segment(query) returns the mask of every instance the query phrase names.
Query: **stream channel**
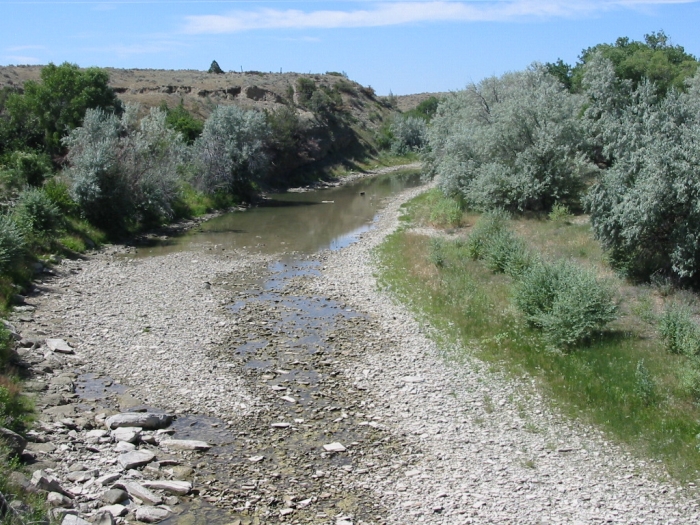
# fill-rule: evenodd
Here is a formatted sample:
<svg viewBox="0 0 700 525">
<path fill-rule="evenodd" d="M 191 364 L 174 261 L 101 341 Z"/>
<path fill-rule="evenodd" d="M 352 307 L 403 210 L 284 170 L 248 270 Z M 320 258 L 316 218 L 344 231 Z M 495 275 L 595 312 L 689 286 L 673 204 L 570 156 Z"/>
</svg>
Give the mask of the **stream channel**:
<svg viewBox="0 0 700 525">
<path fill-rule="evenodd" d="M 136 257 L 155 256 L 181 250 L 251 250 L 273 255 L 268 269 L 253 269 L 247 274 L 227 277 L 211 285 L 230 289 L 231 302 L 227 309 L 237 321 L 223 346 L 210 352 L 212 361 L 222 362 L 244 378 L 247 387 L 261 402 L 261 408 L 241 421 L 232 422 L 193 415 L 179 416 L 174 424 L 175 438 L 205 440 L 214 446 L 208 453 L 191 457 L 192 475 L 199 497 L 184 500 L 177 507 L 177 514 L 162 523 L 185 525 L 210 523 L 240 525 L 268 523 L 321 523 L 341 524 L 382 523 L 386 514 L 362 476 L 390 464 L 401 445 L 372 418 L 372 398 L 343 379 L 343 370 L 352 359 L 371 349 L 368 335 L 376 328 L 371 318 L 350 309 L 338 298 L 316 296 L 304 283 L 323 271 L 318 254 L 325 249 L 338 250 L 356 241 L 359 235 L 370 229 L 385 199 L 421 182 L 415 171 L 364 178 L 344 186 L 328 189 L 272 195 L 259 207 L 220 216 L 183 235 L 153 242 L 137 249 Z M 99 390 L 88 378 L 83 378 L 82 395 Z M 341 443 L 345 451 L 326 451 L 323 445 Z"/>
</svg>

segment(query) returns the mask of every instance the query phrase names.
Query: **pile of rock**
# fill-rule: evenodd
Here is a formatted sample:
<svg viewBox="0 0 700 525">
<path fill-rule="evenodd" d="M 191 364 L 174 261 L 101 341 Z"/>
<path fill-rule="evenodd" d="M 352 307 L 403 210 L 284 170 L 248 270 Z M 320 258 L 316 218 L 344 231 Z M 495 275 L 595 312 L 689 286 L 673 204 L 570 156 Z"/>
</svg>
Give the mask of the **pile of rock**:
<svg viewBox="0 0 700 525">
<path fill-rule="evenodd" d="M 49 455 L 56 457 L 55 452 L 61 453 L 62 463 L 46 462 L 55 466 L 36 470 L 24 488 L 45 492 L 53 518 L 67 525 L 80 525 L 88 521 L 102 525 L 120 523 L 131 518 L 146 523 L 155 523 L 170 516 L 183 497 L 193 493 L 191 478 L 194 469 L 185 465 L 183 455 L 208 450 L 211 446 L 201 441 L 172 439 L 173 431 L 168 428 L 174 417 L 166 414 L 125 412 L 107 417 L 103 412 L 94 417 L 96 425 L 78 426 L 74 420 L 66 418 L 50 426 L 45 425 L 30 433 L 30 439 L 50 446 L 43 449 Z M 30 450 L 37 454 L 43 448 L 30 445 Z"/>
</svg>

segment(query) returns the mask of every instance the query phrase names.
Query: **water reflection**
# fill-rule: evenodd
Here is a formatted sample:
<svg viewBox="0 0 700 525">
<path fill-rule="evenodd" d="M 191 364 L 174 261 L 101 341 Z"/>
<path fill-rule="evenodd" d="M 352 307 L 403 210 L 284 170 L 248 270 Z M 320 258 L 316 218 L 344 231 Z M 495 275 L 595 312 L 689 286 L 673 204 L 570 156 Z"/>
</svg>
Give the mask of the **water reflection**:
<svg viewBox="0 0 700 525">
<path fill-rule="evenodd" d="M 420 174 L 397 173 L 357 181 L 346 186 L 303 193 L 288 193 L 272 195 L 259 206 L 246 211 L 227 214 L 202 224 L 200 228 L 182 236 L 160 241 L 152 246 L 139 248 L 138 255 L 157 255 L 184 250 L 223 249 L 245 249 L 267 253 L 289 252 L 312 253 L 326 248 L 339 249 L 353 242 L 356 236 L 369 229 L 379 210 L 384 199 L 406 188 L 418 186 L 420 182 Z"/>
</svg>

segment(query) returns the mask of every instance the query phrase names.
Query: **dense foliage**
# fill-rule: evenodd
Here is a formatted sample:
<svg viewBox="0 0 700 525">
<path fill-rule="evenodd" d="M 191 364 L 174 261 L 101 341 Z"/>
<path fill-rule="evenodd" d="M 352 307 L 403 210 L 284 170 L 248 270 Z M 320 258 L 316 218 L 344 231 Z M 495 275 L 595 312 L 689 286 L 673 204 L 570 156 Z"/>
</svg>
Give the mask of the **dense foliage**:
<svg viewBox="0 0 700 525">
<path fill-rule="evenodd" d="M 634 87 L 631 81 L 621 80 L 616 76 L 610 62 L 599 54 L 590 61 L 583 81 L 589 95 L 590 105 L 585 114 L 590 132 L 591 141 L 596 144 L 609 168 L 603 172 L 586 199 L 595 233 L 608 251 L 613 264 L 630 275 L 646 278 L 656 271 L 689 281 L 697 281 L 700 268 L 700 211 L 697 207 L 700 191 L 699 175 L 700 171 L 700 78 L 689 80 L 687 94 L 672 90 L 662 99 L 652 83 L 647 80 Z"/>
<path fill-rule="evenodd" d="M 269 158 L 266 152 L 266 146 L 270 133 L 265 115 L 257 111 L 245 110 L 235 106 L 218 106 L 212 113 L 205 124 L 201 135 L 194 143 L 193 154 L 197 172 L 196 186 L 206 193 L 227 192 L 248 194 L 252 185 L 259 181 L 268 168 Z"/>
<path fill-rule="evenodd" d="M 109 230 L 121 229 L 128 225 L 128 221 L 139 220 L 147 222 L 172 216 L 172 204 L 178 191 L 178 170 L 184 159 L 185 151 L 182 136 L 166 125 L 166 114 L 158 109 L 154 109 L 138 123 L 136 117 L 137 107 L 129 107 L 121 117 L 98 110 L 87 110 L 84 125 L 74 130 L 63 141 L 69 150 L 68 159 L 70 167 L 66 171 L 72 185 L 71 190 L 73 196 L 87 217 L 95 224 Z"/>
<path fill-rule="evenodd" d="M 700 198 L 700 83 L 696 59 L 679 46 L 671 46 L 665 33 L 648 34 L 642 43 L 620 38 L 614 45 L 602 44 L 583 51 L 581 61 L 573 68 L 561 61 L 543 66 L 535 64 L 526 70 L 484 80 L 442 100 L 428 129 L 425 157 L 445 194 L 459 195 L 469 207 L 479 210 L 505 209 L 513 212 L 548 211 L 557 205 L 579 210 L 583 206 L 590 212 L 592 226 L 614 267 L 630 277 L 647 279 L 656 272 L 694 285 L 700 283 L 700 214 L 696 204 Z"/>
<path fill-rule="evenodd" d="M 543 66 L 535 65 L 525 71 L 485 79 L 445 98 L 440 104 L 428 133 L 429 152 L 427 156 L 432 172 L 439 177 L 439 183 L 445 192 L 461 195 L 469 206 L 478 209 L 502 208 L 515 211 L 548 210 L 554 203 L 575 200 L 582 186 L 582 178 L 590 169 L 578 148 L 583 136 L 581 122 L 576 117 L 583 104 L 583 98 L 569 94 Z"/>
<path fill-rule="evenodd" d="M 81 124 L 87 109 L 99 108 L 109 112 L 120 113 L 122 105 L 108 84 L 108 76 L 105 71 L 97 68 L 79 69 L 77 65 L 65 62 L 59 66 L 51 64 L 41 69 L 41 82 L 26 81 L 23 96 L 16 95 L 17 99 L 14 106 L 10 105 L 12 118 L 17 119 L 23 118 L 20 112 L 24 112 L 25 125 L 33 125 L 43 136 L 43 145 L 46 151 L 53 154 L 62 152 L 61 140 L 68 132 Z"/>
</svg>

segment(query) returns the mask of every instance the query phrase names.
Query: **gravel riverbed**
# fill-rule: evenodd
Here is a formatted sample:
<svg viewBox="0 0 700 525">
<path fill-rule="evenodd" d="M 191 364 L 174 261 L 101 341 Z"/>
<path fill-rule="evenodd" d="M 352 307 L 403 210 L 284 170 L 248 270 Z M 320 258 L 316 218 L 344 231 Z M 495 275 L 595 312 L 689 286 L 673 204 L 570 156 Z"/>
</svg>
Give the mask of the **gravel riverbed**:
<svg viewBox="0 0 700 525">
<path fill-rule="evenodd" d="M 397 226 L 401 204 L 423 190 L 412 188 L 391 199 L 372 229 L 346 249 L 301 257 L 273 257 L 213 248 L 149 258 L 129 258 L 119 246 L 79 261 L 65 261 L 39 279 L 23 310 L 11 319 L 23 338 L 19 354 L 34 376 L 27 388 L 35 393 L 41 418 L 27 448 L 36 468 L 62 488 L 51 491 L 56 515 L 102 523 L 169 520 L 173 523 L 329 523 L 339 525 L 367 523 L 504 523 L 531 524 L 618 523 L 696 523 L 700 514 L 694 487 L 681 487 L 669 478 L 660 465 L 635 458 L 595 429 L 563 417 L 539 396 L 529 378 L 506 378 L 475 358 L 453 361 L 449 349 L 439 349 L 430 337 L 430 327 L 421 325 L 406 308 L 377 288 L 372 250 Z M 115 432 L 105 426 L 108 416 L 126 412 L 166 413 L 176 418 L 170 427 Z M 172 440 L 206 441 L 206 451 L 183 448 Z M 125 453 L 152 454 L 140 464 L 126 465 Z M 63 339 L 71 348 L 52 352 L 47 339 Z M 43 487 L 37 474 L 33 485 Z"/>
</svg>

